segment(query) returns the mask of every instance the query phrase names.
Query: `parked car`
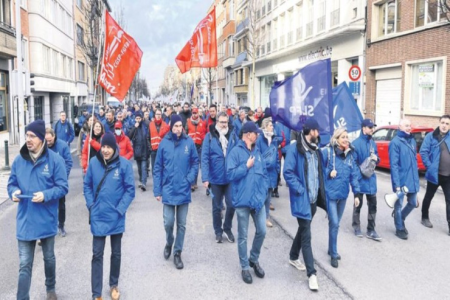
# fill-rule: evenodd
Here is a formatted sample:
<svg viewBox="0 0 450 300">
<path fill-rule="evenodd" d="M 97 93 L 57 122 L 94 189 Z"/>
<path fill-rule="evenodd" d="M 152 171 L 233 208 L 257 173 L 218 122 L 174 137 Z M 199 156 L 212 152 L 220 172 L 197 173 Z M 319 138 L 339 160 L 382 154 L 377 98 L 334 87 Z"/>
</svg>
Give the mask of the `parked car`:
<svg viewBox="0 0 450 300">
<path fill-rule="evenodd" d="M 378 167 L 390 169 L 389 154 L 389 144 L 392 139 L 397 135 L 398 129 L 398 125 L 390 125 L 386 126 L 382 126 L 377 128 L 373 134 L 373 139 L 377 146 L 378 153 L 380 160 Z M 426 135 L 435 129 L 428 127 L 416 126 L 418 127 L 412 127 L 411 133 L 414 137 L 416 141 L 417 147 L 417 158 L 419 171 L 424 172 L 426 168 L 423 163 L 419 151 L 423 141 Z"/>
</svg>

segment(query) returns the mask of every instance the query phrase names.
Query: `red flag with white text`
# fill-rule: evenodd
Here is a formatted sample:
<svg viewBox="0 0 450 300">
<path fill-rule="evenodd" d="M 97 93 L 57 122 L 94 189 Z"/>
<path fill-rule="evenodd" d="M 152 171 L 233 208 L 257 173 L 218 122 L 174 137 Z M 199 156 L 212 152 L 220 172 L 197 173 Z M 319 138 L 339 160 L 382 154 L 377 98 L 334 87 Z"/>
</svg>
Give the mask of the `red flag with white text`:
<svg viewBox="0 0 450 300">
<path fill-rule="evenodd" d="M 175 59 L 177 65 L 181 73 L 184 73 L 188 71 L 193 67 L 199 67 L 204 68 L 217 67 L 217 48 L 216 29 L 215 6 L 212 11 L 197 25 L 191 38 Z"/>
<path fill-rule="evenodd" d="M 133 38 L 127 34 L 111 16 L 106 10 L 105 23 L 106 21 L 105 38 L 105 43 L 101 70 L 99 78 L 99 83 L 107 92 L 121 101 L 123 101 L 134 78 L 136 73 L 139 69 L 141 64 L 141 60 L 143 53 Z"/>
</svg>

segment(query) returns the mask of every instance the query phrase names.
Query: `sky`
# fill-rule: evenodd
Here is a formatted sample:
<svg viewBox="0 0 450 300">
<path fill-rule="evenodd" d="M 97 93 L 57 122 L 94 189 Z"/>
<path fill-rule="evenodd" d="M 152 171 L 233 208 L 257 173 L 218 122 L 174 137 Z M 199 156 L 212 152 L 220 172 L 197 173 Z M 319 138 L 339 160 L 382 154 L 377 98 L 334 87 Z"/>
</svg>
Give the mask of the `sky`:
<svg viewBox="0 0 450 300">
<path fill-rule="evenodd" d="M 145 78 L 151 93 L 155 91 L 162 83 L 165 69 L 169 65 L 175 65 L 175 58 L 189 40 L 196 26 L 207 14 L 208 10 L 212 4 L 214 0 L 108 0 L 112 10 L 111 15 L 116 18 L 121 6 L 124 12 L 125 26 L 125 31 L 133 37 L 143 52 L 140 72 L 140 76 Z"/>
</svg>

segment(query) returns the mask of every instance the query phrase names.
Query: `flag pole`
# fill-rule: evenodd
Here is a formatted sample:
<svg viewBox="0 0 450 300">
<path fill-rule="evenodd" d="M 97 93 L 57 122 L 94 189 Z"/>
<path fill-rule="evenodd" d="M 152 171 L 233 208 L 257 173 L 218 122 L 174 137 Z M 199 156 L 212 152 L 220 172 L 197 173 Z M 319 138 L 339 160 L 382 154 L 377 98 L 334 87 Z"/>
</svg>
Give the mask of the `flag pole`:
<svg viewBox="0 0 450 300">
<path fill-rule="evenodd" d="M 96 74 L 94 82 L 94 95 L 92 103 L 92 118 L 95 114 L 95 103 L 97 94 L 98 84 L 98 76 L 101 57 L 100 58 L 102 51 L 102 45 L 104 49 L 104 28 L 105 20 L 106 8 L 104 8 L 104 12 L 102 16 L 101 28 L 100 33 L 100 44 L 98 48 L 98 53 L 97 57 L 98 57 L 96 70 Z M 94 126 L 94 121 L 90 129 L 89 140 L 89 144 L 92 138 L 93 128 Z M 88 150 L 87 165 L 89 165 L 91 147 L 89 145 Z M 103 65 L 102 63 L 102 67 L 103 69 Z M 89 124 L 89 119 L 88 122 Z"/>
</svg>

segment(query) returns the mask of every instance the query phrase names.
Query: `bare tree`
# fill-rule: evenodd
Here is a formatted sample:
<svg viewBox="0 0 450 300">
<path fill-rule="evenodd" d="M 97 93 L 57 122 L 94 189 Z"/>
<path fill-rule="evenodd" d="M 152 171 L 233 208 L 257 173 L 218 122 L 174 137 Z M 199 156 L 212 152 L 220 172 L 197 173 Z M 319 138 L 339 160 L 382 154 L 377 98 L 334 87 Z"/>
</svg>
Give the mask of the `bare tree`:
<svg viewBox="0 0 450 300">
<path fill-rule="evenodd" d="M 252 62 L 252 71 L 251 82 L 252 86 L 251 95 L 251 104 L 253 108 L 255 105 L 255 68 L 256 60 L 258 57 L 264 42 L 265 37 L 259 24 L 259 20 L 261 15 L 262 4 L 262 0 L 248 0 L 248 7 L 247 5 L 248 13 L 249 24 L 248 30 L 247 37 L 248 35 L 247 41 L 248 45 L 247 54 L 251 58 Z"/>
<path fill-rule="evenodd" d="M 441 11 L 445 15 L 445 19 L 446 17 L 448 23 L 450 23 L 450 0 L 439 0 L 439 7 Z"/>
</svg>

